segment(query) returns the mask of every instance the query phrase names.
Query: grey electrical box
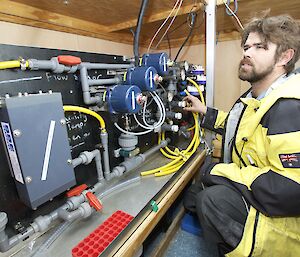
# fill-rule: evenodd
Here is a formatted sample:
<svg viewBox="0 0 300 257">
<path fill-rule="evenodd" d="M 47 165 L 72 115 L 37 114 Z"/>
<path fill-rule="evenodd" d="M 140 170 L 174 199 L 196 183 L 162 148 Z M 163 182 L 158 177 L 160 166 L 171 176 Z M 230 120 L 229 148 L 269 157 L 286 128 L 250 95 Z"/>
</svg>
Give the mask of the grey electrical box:
<svg viewBox="0 0 300 257">
<path fill-rule="evenodd" d="M 4 98 L 1 102 L 2 106 L 0 109 L 0 118 L 3 142 L 7 150 L 7 156 L 9 160 L 12 175 L 15 179 L 16 185 L 20 199 L 28 206 L 34 209 L 75 185 L 75 177 L 73 168 L 71 162 L 71 157 L 61 95 L 60 93 L 45 94 L 37 94 Z"/>
</svg>

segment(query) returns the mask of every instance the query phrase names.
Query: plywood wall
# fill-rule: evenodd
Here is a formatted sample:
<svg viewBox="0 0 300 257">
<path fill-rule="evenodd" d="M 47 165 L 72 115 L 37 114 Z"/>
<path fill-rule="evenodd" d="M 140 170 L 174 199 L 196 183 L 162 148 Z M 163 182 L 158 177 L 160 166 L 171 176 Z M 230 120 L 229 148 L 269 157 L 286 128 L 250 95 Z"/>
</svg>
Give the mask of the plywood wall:
<svg viewBox="0 0 300 257">
<path fill-rule="evenodd" d="M 119 43 L 67 33 L 48 30 L 4 22 L 0 22 L 0 30 L 1 32 L 0 43 L 18 45 L 40 47 L 90 52 L 122 55 L 131 56 L 133 55 L 132 45 Z M 228 111 L 237 98 L 249 87 L 248 83 L 240 81 L 237 76 L 238 63 L 241 57 L 240 40 L 220 42 L 216 45 L 216 72 L 214 106 L 223 110 Z M 205 47 L 203 44 L 185 47 L 182 51 L 179 59 L 186 60 L 191 63 L 205 65 Z M 174 58 L 179 48 L 175 48 L 170 50 L 172 58 Z M 147 49 L 140 49 L 141 54 Z M 300 62 L 299 60 L 296 67 L 300 67 Z M 169 48 L 163 51 L 169 53 Z"/>
<path fill-rule="evenodd" d="M 241 82 L 238 78 L 237 72 L 240 59 L 242 55 L 239 39 L 234 41 L 229 41 L 221 42 L 217 43 L 216 48 L 215 80 L 214 97 L 214 106 L 225 111 L 228 111 L 236 100 L 240 95 L 242 90 Z M 205 45 L 201 44 L 201 45 L 188 46 L 183 49 L 179 59 L 182 60 L 186 60 L 191 63 L 198 64 L 205 66 Z M 178 48 L 171 50 L 173 58 L 177 54 Z M 168 49 L 164 50 L 168 53 L 169 51 Z"/>
<path fill-rule="evenodd" d="M 133 50 L 132 45 L 117 43 L 105 40 L 72 34 L 68 33 L 60 32 L 44 29 L 37 28 L 21 25 L 4 22 L 0 22 L 0 30 L 1 32 L 0 43 L 5 44 L 9 44 L 27 46 L 61 49 L 99 53 L 115 54 L 120 55 L 132 56 Z"/>
<path fill-rule="evenodd" d="M 214 97 L 214 106 L 222 110 L 227 111 L 231 108 L 233 104 L 239 97 L 242 94 L 247 90 L 248 90 L 250 86 L 248 82 L 240 81 L 238 77 L 238 66 L 240 61 L 242 57 L 242 52 L 240 46 L 240 40 L 236 40 L 232 41 L 228 41 L 222 42 L 217 43 L 216 48 L 215 80 Z M 182 51 L 179 60 L 186 60 L 191 63 L 200 64 L 205 66 L 205 45 L 197 45 L 185 47 Z M 173 48 L 171 53 L 174 58 L 179 48 Z M 296 67 L 300 67 L 300 60 L 296 63 Z M 168 53 L 169 49 L 163 50 Z"/>
</svg>

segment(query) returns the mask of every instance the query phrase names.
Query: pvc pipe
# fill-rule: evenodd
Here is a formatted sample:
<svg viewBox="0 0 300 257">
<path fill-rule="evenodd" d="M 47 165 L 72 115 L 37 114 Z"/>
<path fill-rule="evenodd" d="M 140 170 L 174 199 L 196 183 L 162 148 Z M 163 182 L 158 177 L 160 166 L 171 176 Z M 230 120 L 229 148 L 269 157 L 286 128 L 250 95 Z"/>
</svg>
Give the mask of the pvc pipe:
<svg viewBox="0 0 300 257">
<path fill-rule="evenodd" d="M 120 84 L 121 82 L 121 81 L 120 77 L 113 77 L 115 78 L 103 79 L 95 79 L 97 80 L 88 79 L 88 85 L 90 86 L 99 85 L 116 84 Z"/>
<path fill-rule="evenodd" d="M 97 149 L 94 150 L 90 152 L 86 151 L 80 153 L 79 157 L 76 158 L 72 160 L 72 164 L 74 168 L 82 164 L 88 165 L 94 159 L 95 161 L 98 178 L 98 180 L 99 182 L 103 180 L 104 179 L 101 161 L 101 155 L 99 150 Z"/>
<path fill-rule="evenodd" d="M 109 159 L 108 142 L 108 133 L 106 132 L 102 132 L 100 135 L 102 145 L 103 149 L 103 155 L 104 171 L 104 175 L 105 179 L 109 180 L 111 179 L 110 166 Z"/>
<path fill-rule="evenodd" d="M 81 87 L 82 85 L 83 97 L 84 103 L 88 105 L 92 104 L 96 104 L 102 101 L 101 97 L 100 96 L 96 96 L 92 97 L 90 93 L 88 81 L 88 78 L 87 67 L 83 66 L 81 66 L 80 71 Z"/>
<path fill-rule="evenodd" d="M 127 172 L 132 170 L 137 167 L 145 161 L 148 157 L 161 148 L 167 146 L 167 145 L 170 141 L 170 139 L 166 139 L 166 140 L 161 141 L 161 143 L 145 152 L 146 153 L 139 154 L 139 155 L 126 160 L 115 167 L 114 168 L 112 171 L 111 177 L 121 176 L 124 172 Z"/>
<path fill-rule="evenodd" d="M 125 69 L 130 68 L 135 66 L 132 64 L 114 64 L 100 63 L 96 63 L 82 62 L 80 65 L 80 70 L 83 66 L 84 67 L 88 70 L 91 69 Z"/>
</svg>

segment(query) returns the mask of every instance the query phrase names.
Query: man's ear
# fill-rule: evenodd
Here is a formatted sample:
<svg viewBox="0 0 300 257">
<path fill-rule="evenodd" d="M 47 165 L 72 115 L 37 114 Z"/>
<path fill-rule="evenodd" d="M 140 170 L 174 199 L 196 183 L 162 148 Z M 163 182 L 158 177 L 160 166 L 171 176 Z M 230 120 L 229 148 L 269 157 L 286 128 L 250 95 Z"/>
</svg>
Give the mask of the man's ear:
<svg viewBox="0 0 300 257">
<path fill-rule="evenodd" d="M 285 66 L 293 57 L 295 52 L 294 49 L 288 49 L 282 53 L 277 62 L 277 65 L 280 66 Z"/>
</svg>

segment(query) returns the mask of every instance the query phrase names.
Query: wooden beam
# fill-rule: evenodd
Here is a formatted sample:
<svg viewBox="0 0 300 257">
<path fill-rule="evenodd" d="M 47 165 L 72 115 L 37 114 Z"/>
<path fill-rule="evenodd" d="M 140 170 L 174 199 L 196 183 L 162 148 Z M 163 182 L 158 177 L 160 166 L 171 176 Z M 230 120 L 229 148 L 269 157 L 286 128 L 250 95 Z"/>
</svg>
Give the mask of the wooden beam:
<svg viewBox="0 0 300 257">
<path fill-rule="evenodd" d="M 119 42 L 131 44 L 132 43 L 132 39 L 131 35 L 112 33 L 107 33 L 106 27 L 92 22 L 85 21 L 71 17 L 47 11 L 41 9 L 18 3 L 7 0 L 0 0 L 0 20 L 24 25 L 65 32 L 94 37 L 104 39 L 111 40 Z"/>
<path fill-rule="evenodd" d="M 111 32 L 131 28 L 136 26 L 137 22 L 137 18 L 117 24 L 107 27 L 107 31 Z M 151 23 L 157 21 L 163 20 L 169 16 L 170 10 L 167 10 L 162 12 L 154 14 L 144 18 L 143 23 Z M 177 16 L 182 15 L 189 13 L 192 8 L 195 12 L 196 11 L 200 10 L 203 6 L 203 4 L 201 3 L 197 3 L 195 4 L 191 4 L 184 6 L 182 6 L 178 12 Z M 171 16 L 172 18 L 175 14 L 175 11 Z"/>
</svg>

